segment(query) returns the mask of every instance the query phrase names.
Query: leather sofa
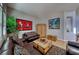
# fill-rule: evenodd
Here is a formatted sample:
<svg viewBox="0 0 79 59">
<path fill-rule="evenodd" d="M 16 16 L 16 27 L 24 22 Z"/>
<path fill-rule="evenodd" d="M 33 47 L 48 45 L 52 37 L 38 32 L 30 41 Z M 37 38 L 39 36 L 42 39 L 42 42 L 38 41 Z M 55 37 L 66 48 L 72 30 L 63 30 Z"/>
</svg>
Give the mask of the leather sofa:
<svg viewBox="0 0 79 59">
<path fill-rule="evenodd" d="M 15 44 L 17 44 L 21 46 L 24 46 L 24 41 L 29 41 L 30 42 L 39 38 L 39 35 L 38 34 L 34 32 L 33 34 L 32 32 L 28 34 L 27 32 L 28 35 L 27 36 L 25 32 L 24 36 L 23 34 L 24 38 L 23 36 L 24 40 L 21 38 L 20 40 L 17 35 L 14 35 L 7 37 L 7 39 L 4 44 L 2 48 L 0 50 L 0 55 L 14 55 L 14 50 Z"/>
<path fill-rule="evenodd" d="M 68 41 L 67 52 L 68 55 L 79 55 L 79 43 L 76 42 L 72 42 Z"/>
<path fill-rule="evenodd" d="M 23 42 L 31 42 L 39 38 L 40 37 L 39 34 L 38 34 L 35 32 L 26 32 L 28 33 L 24 33 L 22 36 L 23 40 L 24 38 Z"/>
</svg>

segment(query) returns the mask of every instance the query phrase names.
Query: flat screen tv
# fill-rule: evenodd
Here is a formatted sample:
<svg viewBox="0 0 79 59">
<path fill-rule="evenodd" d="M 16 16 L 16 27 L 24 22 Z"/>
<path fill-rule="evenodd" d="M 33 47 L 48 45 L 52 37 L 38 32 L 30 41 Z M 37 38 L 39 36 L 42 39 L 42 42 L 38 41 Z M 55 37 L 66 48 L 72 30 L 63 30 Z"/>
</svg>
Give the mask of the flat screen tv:
<svg viewBox="0 0 79 59">
<path fill-rule="evenodd" d="M 21 19 L 16 19 L 17 25 L 17 30 L 21 30 L 19 31 L 24 30 L 32 30 L 32 21 L 25 20 Z"/>
</svg>

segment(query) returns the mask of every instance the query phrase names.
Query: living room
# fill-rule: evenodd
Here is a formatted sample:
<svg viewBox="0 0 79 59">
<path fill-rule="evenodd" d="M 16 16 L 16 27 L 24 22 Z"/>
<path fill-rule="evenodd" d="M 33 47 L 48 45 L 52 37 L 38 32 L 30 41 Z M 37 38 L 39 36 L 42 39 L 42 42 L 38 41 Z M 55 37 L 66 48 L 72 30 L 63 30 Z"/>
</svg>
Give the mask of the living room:
<svg viewBox="0 0 79 59">
<path fill-rule="evenodd" d="M 6 9 L 7 18 L 6 23 L 7 21 L 6 27 L 7 25 L 6 29 L 7 33 L 4 34 L 7 34 L 7 38 L 6 43 L 10 43 L 8 44 L 3 44 L 8 47 L 4 48 L 4 49 L 8 49 L 8 52 L 2 53 L 3 54 L 7 54 L 11 55 L 9 54 L 20 55 L 43 55 L 41 54 L 48 55 L 60 55 L 75 54 L 79 54 L 79 37 L 78 39 L 79 33 L 78 23 L 79 21 L 79 4 L 71 3 L 62 3 L 64 4 L 58 3 L 54 3 L 56 4 L 50 3 L 51 4 L 47 3 L 38 3 L 40 4 L 36 3 L 36 4 L 32 3 L 26 4 L 28 3 L 14 3 L 12 4 L 13 3 L 8 4 L 10 3 L 4 5 L 8 8 L 4 8 Z M 14 29 L 12 33 L 12 28 L 9 28 L 10 27 L 9 25 L 13 23 L 10 23 L 11 18 L 13 21 L 13 19 L 16 20 L 12 22 L 14 22 L 12 26 L 15 30 Z M 30 38 L 26 39 L 28 35 L 28 37 L 31 35 L 38 35 L 34 37 L 36 38 Z M 26 28 L 27 23 L 28 24 L 30 24 L 29 27 Z M 43 40 L 44 41 L 48 42 L 43 44 Z M 21 23 L 22 25 L 24 24 L 24 26 L 21 27 Z M 40 42 L 39 41 L 39 40 L 42 41 L 42 43 Z M 77 51 L 72 51 L 75 49 Z M 16 36 L 18 37 L 16 40 Z M 7 29 L 8 26 L 9 29 Z M 24 23 L 22 23 L 23 21 Z M 17 27 L 17 31 L 16 29 Z M 9 44 L 9 48 L 8 46 Z M 15 48 L 14 46 L 15 44 Z M 14 24 L 15 23 L 17 24 Z M 14 26 L 15 25 L 17 26 Z M 29 41 L 30 40 L 32 41 Z M 7 42 L 8 41 L 10 42 Z M 27 42 L 28 41 L 30 42 Z"/>
</svg>

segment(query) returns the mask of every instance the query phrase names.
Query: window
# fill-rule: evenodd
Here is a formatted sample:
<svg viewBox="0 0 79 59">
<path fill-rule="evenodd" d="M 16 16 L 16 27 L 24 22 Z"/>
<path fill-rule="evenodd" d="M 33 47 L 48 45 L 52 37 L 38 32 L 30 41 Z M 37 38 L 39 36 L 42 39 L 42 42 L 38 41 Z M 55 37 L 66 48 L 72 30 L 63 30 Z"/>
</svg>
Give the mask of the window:
<svg viewBox="0 0 79 59">
<path fill-rule="evenodd" d="M 2 40 L 2 7 L 0 5 L 0 40 Z"/>
<path fill-rule="evenodd" d="M 0 48 L 2 44 L 2 8 L 0 3 Z"/>
<path fill-rule="evenodd" d="M 3 9 L 3 4 L 0 3 L 0 47 L 1 47 L 4 40 L 5 38 L 6 40 L 6 12 L 5 12 L 6 8 L 4 7 Z M 3 10 L 4 8 L 5 10 Z"/>
</svg>

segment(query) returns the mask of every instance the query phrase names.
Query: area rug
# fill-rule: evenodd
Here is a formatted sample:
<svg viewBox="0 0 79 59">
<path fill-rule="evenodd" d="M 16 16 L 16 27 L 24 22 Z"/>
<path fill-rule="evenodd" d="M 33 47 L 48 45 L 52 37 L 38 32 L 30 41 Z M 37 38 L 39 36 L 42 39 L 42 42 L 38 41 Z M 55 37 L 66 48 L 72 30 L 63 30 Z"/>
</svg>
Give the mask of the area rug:
<svg viewBox="0 0 79 59">
<path fill-rule="evenodd" d="M 33 43 L 32 42 L 30 43 L 25 43 L 24 47 L 18 46 L 20 45 L 15 44 L 14 53 L 14 55 L 42 55 L 38 50 L 33 47 Z M 46 55 L 65 55 L 66 53 L 66 51 L 65 50 L 55 46 L 51 46 L 53 47 L 48 51 Z"/>
</svg>

